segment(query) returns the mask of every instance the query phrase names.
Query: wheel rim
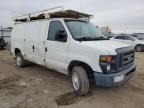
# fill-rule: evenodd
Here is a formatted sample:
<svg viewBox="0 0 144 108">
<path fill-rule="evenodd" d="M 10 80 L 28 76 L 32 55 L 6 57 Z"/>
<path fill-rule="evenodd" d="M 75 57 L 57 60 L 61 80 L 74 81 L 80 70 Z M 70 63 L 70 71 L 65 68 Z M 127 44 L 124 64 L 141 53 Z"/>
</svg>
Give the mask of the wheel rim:
<svg viewBox="0 0 144 108">
<path fill-rule="evenodd" d="M 17 60 L 17 65 L 20 66 L 21 64 L 21 59 L 18 55 Z"/>
<path fill-rule="evenodd" d="M 78 76 L 74 71 L 72 75 L 72 80 L 73 86 L 76 91 L 79 89 L 79 77 Z"/>
<path fill-rule="evenodd" d="M 137 46 L 136 49 L 137 51 L 141 51 L 141 47 L 139 46 Z"/>
</svg>

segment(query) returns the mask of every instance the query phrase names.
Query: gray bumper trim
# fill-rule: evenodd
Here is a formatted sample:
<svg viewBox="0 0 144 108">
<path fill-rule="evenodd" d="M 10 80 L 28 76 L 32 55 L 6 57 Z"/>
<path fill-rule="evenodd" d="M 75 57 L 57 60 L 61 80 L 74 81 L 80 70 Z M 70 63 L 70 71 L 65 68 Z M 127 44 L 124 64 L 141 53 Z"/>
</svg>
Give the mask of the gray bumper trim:
<svg viewBox="0 0 144 108">
<path fill-rule="evenodd" d="M 107 74 L 100 73 L 98 72 L 94 72 L 94 76 L 96 83 L 96 85 L 105 86 L 111 86 L 120 85 L 128 81 L 133 75 L 136 68 L 136 67 L 134 64 L 125 70 L 121 71 L 117 73 Z M 120 75 L 124 75 L 124 79 L 122 81 L 118 82 L 114 82 L 114 77 L 118 76 L 122 76 Z"/>
</svg>

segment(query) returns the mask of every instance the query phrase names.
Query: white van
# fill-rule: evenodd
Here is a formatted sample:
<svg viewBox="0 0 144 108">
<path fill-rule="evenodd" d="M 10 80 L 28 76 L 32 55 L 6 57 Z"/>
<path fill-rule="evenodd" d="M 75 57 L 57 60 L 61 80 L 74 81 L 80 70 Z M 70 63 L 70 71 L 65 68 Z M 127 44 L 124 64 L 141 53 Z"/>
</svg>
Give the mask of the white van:
<svg viewBox="0 0 144 108">
<path fill-rule="evenodd" d="M 85 17 L 86 14 L 75 12 L 77 11 L 65 11 L 63 12 L 58 12 L 51 14 L 51 17 L 42 19 L 42 17 L 34 18 L 29 17 L 29 19 L 24 18 L 20 19 L 16 18 L 15 20 L 16 22 L 13 29 L 12 33 L 11 44 L 11 53 L 16 56 L 16 62 L 18 67 L 24 67 L 26 62 L 29 61 L 57 71 L 70 76 L 72 80 L 72 84 L 75 92 L 79 95 L 83 95 L 89 92 L 90 87 L 89 82 L 92 79 L 96 81 L 96 85 L 105 86 L 113 86 L 122 84 L 130 79 L 133 74 L 135 69 L 134 58 L 134 48 L 127 44 L 110 40 L 103 39 L 101 32 L 92 24 L 88 22 L 90 21 L 79 20 L 78 17 Z M 60 18 L 65 16 L 66 18 Z M 71 18 L 67 18 L 68 16 Z M 76 13 L 78 14 L 71 14 Z"/>
</svg>

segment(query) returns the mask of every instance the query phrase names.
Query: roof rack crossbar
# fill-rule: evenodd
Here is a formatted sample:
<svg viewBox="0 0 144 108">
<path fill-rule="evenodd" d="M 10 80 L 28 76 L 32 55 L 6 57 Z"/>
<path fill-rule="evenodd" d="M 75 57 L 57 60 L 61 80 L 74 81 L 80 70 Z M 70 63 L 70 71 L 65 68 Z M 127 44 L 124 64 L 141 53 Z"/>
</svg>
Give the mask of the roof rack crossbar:
<svg viewBox="0 0 144 108">
<path fill-rule="evenodd" d="M 19 19 L 23 19 L 21 18 L 26 19 L 24 18 L 30 19 L 30 17 L 34 17 L 34 15 L 38 15 L 48 13 L 55 12 L 64 11 L 64 8 L 62 6 L 58 6 L 56 7 L 55 7 L 43 10 L 35 12 L 28 14 L 27 14 L 20 16 L 12 18 L 14 21 L 18 20 Z M 58 9 L 59 9 L 59 10 L 58 11 Z"/>
</svg>

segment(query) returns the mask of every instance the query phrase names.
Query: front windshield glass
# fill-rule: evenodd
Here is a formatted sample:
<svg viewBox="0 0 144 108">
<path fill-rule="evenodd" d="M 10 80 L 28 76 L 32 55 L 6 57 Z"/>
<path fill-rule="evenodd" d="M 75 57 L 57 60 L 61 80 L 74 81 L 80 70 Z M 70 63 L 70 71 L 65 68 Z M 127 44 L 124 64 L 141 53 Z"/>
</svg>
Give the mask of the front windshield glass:
<svg viewBox="0 0 144 108">
<path fill-rule="evenodd" d="M 136 39 L 140 40 L 144 40 L 144 38 L 136 36 L 137 35 L 130 35 L 132 36 Z"/>
<path fill-rule="evenodd" d="M 68 27 L 68 28 L 70 31 L 72 35 L 75 39 L 80 39 L 82 38 L 85 39 L 83 38 L 88 39 L 95 39 L 101 37 L 103 37 L 102 33 L 100 31 L 97 27 L 90 23 L 84 21 L 78 20 L 65 20 L 66 24 Z"/>
<path fill-rule="evenodd" d="M 138 40 L 144 40 L 144 38 L 137 37 Z"/>
</svg>

